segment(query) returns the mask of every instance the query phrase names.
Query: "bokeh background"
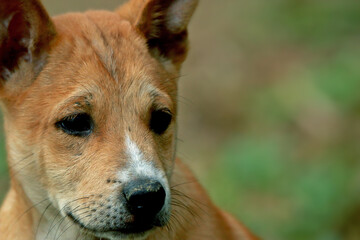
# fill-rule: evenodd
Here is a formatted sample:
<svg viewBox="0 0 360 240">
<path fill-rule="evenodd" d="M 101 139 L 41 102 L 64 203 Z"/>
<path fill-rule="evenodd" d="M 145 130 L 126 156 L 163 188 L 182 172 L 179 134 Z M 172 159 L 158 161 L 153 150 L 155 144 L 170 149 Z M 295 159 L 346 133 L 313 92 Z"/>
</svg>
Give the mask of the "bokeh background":
<svg viewBox="0 0 360 240">
<path fill-rule="evenodd" d="M 202 0 L 190 26 L 191 51 L 182 71 L 183 76 L 180 81 L 179 156 L 189 163 L 216 203 L 234 214 L 263 239 L 317 239 L 321 240 L 360 239 L 360 38 L 360 1 L 356 0 Z M 51 15 L 72 11 L 82 11 L 88 9 L 113 9 L 124 1 L 116 0 L 42 0 Z M 0 150 L 0 202 L 8 187 L 8 181 L 3 134 L 1 129 Z"/>
</svg>

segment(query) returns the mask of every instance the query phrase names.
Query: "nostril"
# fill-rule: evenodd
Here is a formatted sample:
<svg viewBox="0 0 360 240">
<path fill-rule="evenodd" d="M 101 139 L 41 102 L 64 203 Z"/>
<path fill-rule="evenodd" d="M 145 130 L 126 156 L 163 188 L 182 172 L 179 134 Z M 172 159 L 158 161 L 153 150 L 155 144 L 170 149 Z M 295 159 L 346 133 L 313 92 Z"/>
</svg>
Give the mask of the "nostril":
<svg viewBox="0 0 360 240">
<path fill-rule="evenodd" d="M 146 212 L 147 213 L 154 213 L 154 214 L 160 211 L 164 203 L 165 193 L 163 188 L 162 187 L 158 190 L 153 192 L 137 192 L 132 195 L 128 200 L 128 204 L 131 206 L 132 210 L 136 213 Z"/>
<path fill-rule="evenodd" d="M 152 217 L 156 215 L 162 208 L 164 204 L 166 195 L 165 191 L 161 183 L 155 180 L 147 179 L 138 179 L 131 182 L 124 187 L 123 192 L 128 205 L 128 209 L 132 214 L 145 216 Z"/>
</svg>

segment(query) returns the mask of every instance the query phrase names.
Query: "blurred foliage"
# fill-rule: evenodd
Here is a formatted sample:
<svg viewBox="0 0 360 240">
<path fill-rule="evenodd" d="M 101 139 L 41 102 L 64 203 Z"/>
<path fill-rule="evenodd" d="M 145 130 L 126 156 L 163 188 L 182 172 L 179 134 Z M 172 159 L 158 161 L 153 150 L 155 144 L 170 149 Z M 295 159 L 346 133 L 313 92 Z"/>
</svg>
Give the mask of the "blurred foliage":
<svg viewBox="0 0 360 240">
<path fill-rule="evenodd" d="M 360 138 L 360 96 L 357 92 L 360 87 L 360 0 L 275 0 L 271 1 L 261 0 L 250 1 L 242 0 L 202 1 L 190 27 L 190 37 L 192 48 L 184 67 L 180 87 L 179 139 L 179 156 L 190 163 L 216 203 L 234 214 L 263 239 L 316 239 L 321 240 L 360 239 L 360 149 L 358 145 Z M 99 7 L 99 1 L 44 0 L 52 15 L 73 9 L 80 10 Z M 1 143 L 0 172 L 0 198 L 7 184 L 5 170 L 3 139 Z M 107 0 L 103 3 L 108 10 L 118 5 L 118 0 Z"/>
<path fill-rule="evenodd" d="M 356 204 L 360 200 L 354 183 L 356 171 L 345 162 L 339 161 L 346 154 L 340 149 L 334 149 L 307 160 L 292 156 L 297 150 L 297 143 L 288 137 L 280 139 L 269 136 L 255 137 L 250 135 L 233 141 L 221 152 L 219 158 L 223 160 L 216 163 L 213 172 L 208 178 L 206 182 L 215 200 L 232 211 L 236 208 L 238 216 L 259 232 L 267 233 L 264 238 L 269 239 L 281 237 L 281 239 L 343 239 L 339 232 L 340 223 L 344 220 L 342 216 L 352 204 Z"/>
<path fill-rule="evenodd" d="M 213 26 L 222 26 L 205 33 L 214 41 L 221 35 L 219 43 L 209 51 L 203 51 L 204 57 L 193 56 L 196 60 L 186 70 L 201 80 L 202 87 L 192 90 L 193 82 L 186 82 L 183 91 L 205 91 L 204 97 L 191 93 L 184 96 L 191 99 L 198 99 L 194 110 L 186 110 L 195 116 L 182 116 L 196 126 L 184 135 L 183 139 L 191 139 L 195 147 L 187 146 L 180 150 L 189 151 L 203 162 L 194 168 L 216 203 L 234 213 L 264 239 L 360 239 L 360 191 L 358 187 L 360 178 L 360 153 L 358 145 L 360 134 L 360 96 L 357 92 L 360 87 L 360 28 L 360 1 L 295 1 L 277 0 L 270 2 L 260 1 L 225 1 L 224 5 L 213 10 L 209 5 L 199 12 L 203 21 L 206 15 L 217 15 L 216 20 L 222 19 L 224 23 L 206 22 Z M 191 73 L 197 61 L 209 66 L 198 73 Z M 203 47 L 201 38 L 194 40 L 193 48 Z M 216 64 L 206 59 L 215 52 Z M 225 56 L 218 55 L 220 51 L 226 51 L 231 48 Z M 201 79 L 201 74 L 210 75 L 206 80 Z M 235 68 L 227 69 L 225 65 L 231 65 Z M 210 80 L 215 74 L 218 79 Z M 238 58 L 231 57 L 237 54 Z"/>
</svg>

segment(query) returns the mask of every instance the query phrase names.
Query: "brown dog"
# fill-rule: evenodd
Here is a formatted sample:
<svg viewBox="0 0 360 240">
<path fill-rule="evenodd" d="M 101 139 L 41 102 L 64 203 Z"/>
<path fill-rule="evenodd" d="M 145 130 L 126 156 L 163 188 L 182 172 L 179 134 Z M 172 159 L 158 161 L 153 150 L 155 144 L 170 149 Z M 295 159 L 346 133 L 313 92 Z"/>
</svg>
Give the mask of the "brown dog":
<svg viewBox="0 0 360 240">
<path fill-rule="evenodd" d="M 132 0 L 114 12 L 100 11 L 67 14 L 50 19 L 43 7 L 37 0 L 0 0 L 0 95 L 4 116 L 11 183 L 11 187 L 0 212 L 0 240 L 28 240 L 133 239 L 256 239 L 232 217 L 212 204 L 205 192 L 185 165 L 175 158 L 177 98 L 177 83 L 180 67 L 187 54 L 187 26 L 197 4 L 197 0 Z"/>
</svg>

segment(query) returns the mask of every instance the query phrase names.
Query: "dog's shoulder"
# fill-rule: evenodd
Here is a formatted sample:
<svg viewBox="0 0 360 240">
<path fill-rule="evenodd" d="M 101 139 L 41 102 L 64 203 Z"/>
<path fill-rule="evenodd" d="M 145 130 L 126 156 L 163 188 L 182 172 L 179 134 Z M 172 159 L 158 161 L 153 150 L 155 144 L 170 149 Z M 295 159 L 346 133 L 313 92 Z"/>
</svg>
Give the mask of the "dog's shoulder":
<svg viewBox="0 0 360 240">
<path fill-rule="evenodd" d="M 174 201 L 173 207 L 176 214 L 175 218 L 183 224 L 184 235 L 189 239 L 233 239 L 252 239 L 254 240 L 259 239 L 251 233 L 245 226 L 229 214 L 216 206 L 209 197 L 206 191 L 198 181 L 190 168 L 181 159 L 176 158 L 174 170 L 171 182 L 171 188 Z M 191 232 L 191 236 L 187 236 L 186 232 Z M 187 218 L 183 220 L 182 218 Z"/>
</svg>

